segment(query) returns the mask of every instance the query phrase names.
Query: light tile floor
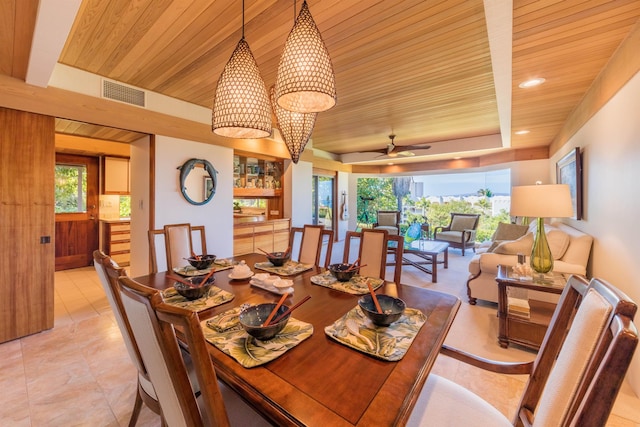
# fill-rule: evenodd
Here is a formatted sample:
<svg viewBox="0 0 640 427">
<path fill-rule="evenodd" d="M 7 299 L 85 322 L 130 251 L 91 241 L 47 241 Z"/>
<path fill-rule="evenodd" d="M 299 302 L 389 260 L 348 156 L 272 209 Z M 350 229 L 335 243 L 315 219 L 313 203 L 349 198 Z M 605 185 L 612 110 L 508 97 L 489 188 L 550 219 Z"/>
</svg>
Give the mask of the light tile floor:
<svg viewBox="0 0 640 427">
<path fill-rule="evenodd" d="M 129 359 L 118 329 L 93 267 L 55 273 L 55 327 L 51 330 L 0 345 L 0 388 L 5 391 L 0 409 L 0 426 L 125 426 L 128 422 L 135 396 L 136 372 Z M 402 282 L 457 294 L 463 303 L 447 340 L 449 344 L 489 357 L 504 360 L 531 360 L 535 354 L 517 348 L 501 349 L 496 342 L 497 321 L 495 317 L 495 305 L 468 306 L 464 297 L 464 284 L 466 280 L 466 268 L 470 255 L 462 258 L 456 250 L 451 252 L 449 269 L 439 271 L 439 281 L 436 285 L 428 281 L 429 277 L 409 267 L 404 269 Z M 511 417 L 526 379 L 522 376 L 514 377 L 488 373 L 445 357 L 439 357 L 433 371 L 447 377 L 471 389 Z M 640 426 L 640 399 L 625 385 L 619 396 L 607 426 Z M 137 426 L 160 426 L 159 417 L 144 406 Z"/>
</svg>

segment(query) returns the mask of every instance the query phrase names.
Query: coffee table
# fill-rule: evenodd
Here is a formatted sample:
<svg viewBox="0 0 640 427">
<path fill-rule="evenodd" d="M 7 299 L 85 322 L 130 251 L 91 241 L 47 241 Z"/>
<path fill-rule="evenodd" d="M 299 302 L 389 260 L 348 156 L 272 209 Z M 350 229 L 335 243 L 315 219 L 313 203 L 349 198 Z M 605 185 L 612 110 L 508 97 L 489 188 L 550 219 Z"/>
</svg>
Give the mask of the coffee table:
<svg viewBox="0 0 640 427">
<path fill-rule="evenodd" d="M 420 239 L 404 245 L 404 255 L 412 255 L 420 259 L 418 260 L 403 256 L 402 265 L 410 265 L 432 276 L 432 282 L 437 284 L 437 264 L 443 264 L 444 268 L 448 268 L 448 253 L 449 243 L 445 242 L 422 239 Z M 437 259 L 439 254 L 443 254 L 442 260 Z"/>
</svg>

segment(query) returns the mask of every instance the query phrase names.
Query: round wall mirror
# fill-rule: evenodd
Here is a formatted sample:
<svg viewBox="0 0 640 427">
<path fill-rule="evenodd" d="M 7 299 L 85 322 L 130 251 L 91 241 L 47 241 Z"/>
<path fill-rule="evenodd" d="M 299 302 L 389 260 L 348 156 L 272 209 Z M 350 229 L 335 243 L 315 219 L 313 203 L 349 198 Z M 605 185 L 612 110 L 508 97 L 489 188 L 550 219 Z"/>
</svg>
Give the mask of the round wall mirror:
<svg viewBox="0 0 640 427">
<path fill-rule="evenodd" d="M 177 167 L 180 171 L 180 185 L 181 191 L 185 199 L 190 203 L 194 205 L 203 205 L 209 202 L 215 194 L 217 185 L 217 171 L 209 161 L 202 159 L 190 159 L 181 166 Z"/>
</svg>

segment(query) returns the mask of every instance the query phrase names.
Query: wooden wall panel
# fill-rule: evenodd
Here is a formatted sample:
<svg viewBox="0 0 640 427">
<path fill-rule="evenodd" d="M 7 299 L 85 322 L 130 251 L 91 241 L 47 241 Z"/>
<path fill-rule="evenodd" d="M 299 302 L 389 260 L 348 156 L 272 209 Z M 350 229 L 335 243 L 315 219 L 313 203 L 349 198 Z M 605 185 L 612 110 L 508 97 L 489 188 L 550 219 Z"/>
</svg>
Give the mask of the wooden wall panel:
<svg viewBox="0 0 640 427">
<path fill-rule="evenodd" d="M 54 118 L 46 116 L 0 108 L 0 219 L 0 296 L 0 343 L 51 328 L 54 318 L 54 158 Z M 43 236 L 49 236 L 50 243 L 40 244 Z"/>
</svg>

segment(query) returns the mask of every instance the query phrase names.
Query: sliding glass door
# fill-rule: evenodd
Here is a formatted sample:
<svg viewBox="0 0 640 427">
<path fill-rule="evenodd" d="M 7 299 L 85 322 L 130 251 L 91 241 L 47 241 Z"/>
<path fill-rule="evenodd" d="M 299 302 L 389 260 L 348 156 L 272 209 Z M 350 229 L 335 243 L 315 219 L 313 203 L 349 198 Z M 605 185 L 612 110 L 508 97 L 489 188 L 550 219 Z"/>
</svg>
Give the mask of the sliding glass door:
<svg viewBox="0 0 640 427">
<path fill-rule="evenodd" d="M 335 225 L 334 220 L 336 212 L 335 203 L 335 175 L 320 173 L 314 170 L 314 174 L 312 180 L 312 216 L 313 224 L 323 226 L 327 229 L 334 229 Z"/>
</svg>

